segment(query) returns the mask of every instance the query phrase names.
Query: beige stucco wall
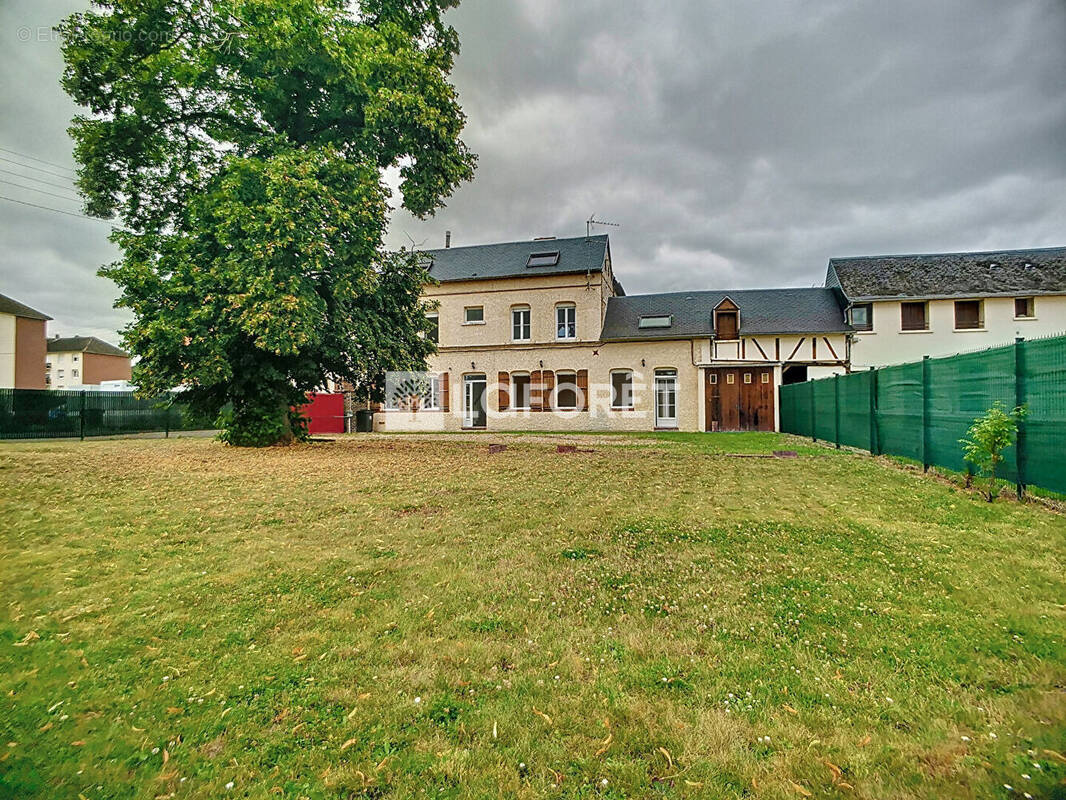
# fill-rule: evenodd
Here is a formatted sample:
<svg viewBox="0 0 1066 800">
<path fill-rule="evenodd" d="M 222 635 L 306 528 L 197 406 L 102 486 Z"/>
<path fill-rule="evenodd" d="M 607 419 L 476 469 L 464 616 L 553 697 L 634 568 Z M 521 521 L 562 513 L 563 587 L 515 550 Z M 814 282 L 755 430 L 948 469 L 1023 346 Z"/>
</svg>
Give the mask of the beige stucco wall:
<svg viewBox="0 0 1066 800">
<path fill-rule="evenodd" d="M 15 388 L 16 341 L 16 316 L 9 314 L 0 314 L 0 388 Z"/>
<path fill-rule="evenodd" d="M 512 342 L 511 309 L 519 305 L 529 305 L 531 312 L 531 342 L 537 345 L 556 342 L 555 307 L 561 303 L 574 303 L 576 307 L 576 341 L 594 341 L 601 332 L 603 307 L 605 303 L 602 273 L 482 281 L 451 282 L 428 288 L 423 295 L 424 300 L 439 303 L 439 341 L 441 346 L 456 347 L 500 346 Z M 484 306 L 484 323 L 475 324 L 464 323 L 466 306 Z"/>
<path fill-rule="evenodd" d="M 677 369 L 677 421 L 679 430 L 693 431 L 703 429 L 703 385 L 698 368 L 692 364 L 692 352 L 689 341 L 666 342 L 601 343 L 565 346 L 450 351 L 430 358 L 429 371 L 449 373 L 450 407 L 448 412 L 421 411 L 417 413 L 384 410 L 376 415 L 375 429 L 385 431 L 410 430 L 459 430 L 462 426 L 463 376 L 472 373 L 485 374 L 488 384 L 488 430 L 634 430 L 653 430 L 655 426 L 652 385 L 656 368 Z M 540 369 L 558 371 L 588 370 L 589 392 L 589 410 L 584 412 L 499 410 L 497 382 L 499 372 L 530 372 Z M 610 410 L 610 372 L 617 369 L 632 369 L 634 409 L 630 410 Z"/>
<path fill-rule="evenodd" d="M 926 355 L 941 356 L 1009 343 L 1017 337 L 1035 338 L 1066 332 L 1066 296 L 1036 296 L 1034 300 L 1035 318 L 1018 320 L 1014 316 L 1014 297 L 984 298 L 984 328 L 977 330 L 954 330 L 954 299 L 928 301 L 929 331 L 901 331 L 900 301 L 882 301 L 873 303 L 873 331 L 857 332 L 852 348 L 852 369 L 859 369 L 918 360 Z"/>
</svg>

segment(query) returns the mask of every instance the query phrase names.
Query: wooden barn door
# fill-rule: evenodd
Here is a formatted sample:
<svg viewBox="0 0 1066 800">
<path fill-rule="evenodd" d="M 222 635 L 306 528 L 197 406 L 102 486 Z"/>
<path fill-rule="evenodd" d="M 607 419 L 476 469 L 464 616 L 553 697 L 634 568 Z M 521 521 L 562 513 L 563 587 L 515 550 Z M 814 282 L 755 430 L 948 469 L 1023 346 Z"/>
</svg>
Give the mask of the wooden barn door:
<svg viewBox="0 0 1066 800">
<path fill-rule="evenodd" d="M 773 370 L 768 367 L 731 367 L 706 369 L 706 430 L 735 431 L 774 431 L 774 399 Z"/>
</svg>

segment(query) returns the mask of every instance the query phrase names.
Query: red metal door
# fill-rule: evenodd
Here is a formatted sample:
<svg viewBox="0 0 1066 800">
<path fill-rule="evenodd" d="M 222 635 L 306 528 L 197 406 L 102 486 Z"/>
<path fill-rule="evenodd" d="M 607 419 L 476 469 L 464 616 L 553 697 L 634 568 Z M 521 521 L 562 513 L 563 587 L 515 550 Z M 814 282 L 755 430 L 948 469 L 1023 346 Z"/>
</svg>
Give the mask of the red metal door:
<svg viewBox="0 0 1066 800">
<path fill-rule="evenodd" d="M 308 429 L 311 434 L 345 433 L 344 416 L 344 396 L 340 393 L 308 393 L 309 402 L 300 408 L 301 414 L 309 419 Z"/>
</svg>

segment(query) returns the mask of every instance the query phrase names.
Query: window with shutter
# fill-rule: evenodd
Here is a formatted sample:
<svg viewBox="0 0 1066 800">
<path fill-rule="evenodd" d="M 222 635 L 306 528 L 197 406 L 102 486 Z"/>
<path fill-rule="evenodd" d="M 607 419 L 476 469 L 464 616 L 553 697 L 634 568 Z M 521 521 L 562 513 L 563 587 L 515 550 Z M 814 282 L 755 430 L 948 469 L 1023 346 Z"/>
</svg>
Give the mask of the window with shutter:
<svg viewBox="0 0 1066 800">
<path fill-rule="evenodd" d="M 449 411 L 449 373 L 443 372 L 439 377 L 441 404 L 441 409 L 444 411 Z"/>
<path fill-rule="evenodd" d="M 578 370 L 577 375 L 578 403 L 579 410 L 584 411 L 588 411 L 589 407 L 588 386 L 588 370 Z"/>
<path fill-rule="evenodd" d="M 529 373 L 511 373 L 511 399 L 514 409 L 519 410 L 528 410 L 530 407 L 530 391 L 531 379 Z"/>
<path fill-rule="evenodd" d="M 554 407 L 559 409 L 566 410 L 576 409 L 578 405 L 577 386 L 577 378 L 576 373 L 559 372 L 557 376 L 558 380 L 558 387 L 555 395 L 556 399 Z"/>
<path fill-rule="evenodd" d="M 969 300 L 965 301 L 956 301 L 954 305 L 955 311 L 955 328 L 958 330 L 973 329 L 980 329 L 982 326 L 982 306 L 981 301 L 975 300 Z"/>
<path fill-rule="evenodd" d="M 919 331 L 928 329 L 927 318 L 927 305 L 925 301 L 913 302 L 909 301 L 901 303 L 901 329 L 905 331 Z"/>
</svg>

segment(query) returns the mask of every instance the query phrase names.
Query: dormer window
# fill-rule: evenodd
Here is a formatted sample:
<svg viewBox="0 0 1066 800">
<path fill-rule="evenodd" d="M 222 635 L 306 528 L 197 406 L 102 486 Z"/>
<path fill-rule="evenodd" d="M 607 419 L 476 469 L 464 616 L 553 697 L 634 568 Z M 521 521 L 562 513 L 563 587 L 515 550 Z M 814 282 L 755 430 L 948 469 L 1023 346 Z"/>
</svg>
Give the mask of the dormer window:
<svg viewBox="0 0 1066 800">
<path fill-rule="evenodd" d="M 527 261 L 527 267 L 544 267 L 557 265 L 559 260 L 559 251 L 531 253 Z"/>
<path fill-rule="evenodd" d="M 714 323 L 715 337 L 719 340 L 735 340 L 739 338 L 739 307 L 728 298 L 724 298 L 714 310 Z"/>
<path fill-rule="evenodd" d="M 638 328 L 643 329 L 666 328 L 672 327 L 672 315 L 649 315 L 640 317 L 638 323 Z"/>
</svg>

